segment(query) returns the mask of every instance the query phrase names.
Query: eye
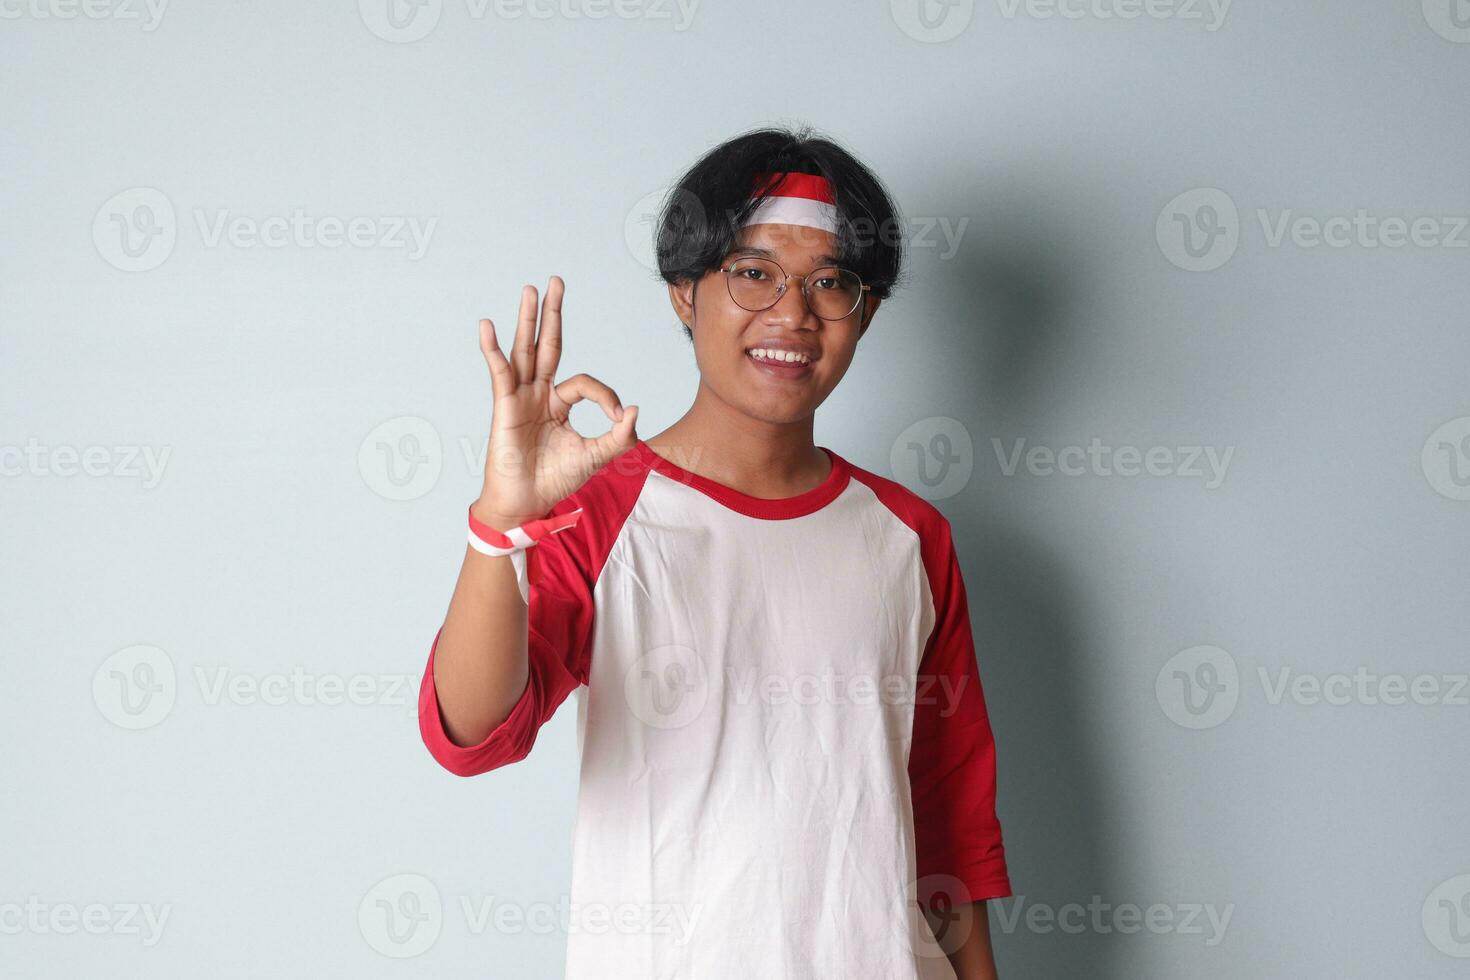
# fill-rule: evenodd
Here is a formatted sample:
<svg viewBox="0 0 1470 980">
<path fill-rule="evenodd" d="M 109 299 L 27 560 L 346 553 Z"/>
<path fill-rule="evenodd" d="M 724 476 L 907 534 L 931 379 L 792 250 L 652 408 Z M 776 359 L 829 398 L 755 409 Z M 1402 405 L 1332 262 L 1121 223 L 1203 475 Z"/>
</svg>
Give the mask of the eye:
<svg viewBox="0 0 1470 980">
<path fill-rule="evenodd" d="M 838 288 L 838 280 L 836 277 L 827 276 L 816 280 L 814 288 L 828 290 Z"/>
<path fill-rule="evenodd" d="M 766 278 L 765 270 L 752 266 L 737 268 L 736 272 L 738 276 L 746 278 L 752 281 L 759 281 Z"/>
</svg>

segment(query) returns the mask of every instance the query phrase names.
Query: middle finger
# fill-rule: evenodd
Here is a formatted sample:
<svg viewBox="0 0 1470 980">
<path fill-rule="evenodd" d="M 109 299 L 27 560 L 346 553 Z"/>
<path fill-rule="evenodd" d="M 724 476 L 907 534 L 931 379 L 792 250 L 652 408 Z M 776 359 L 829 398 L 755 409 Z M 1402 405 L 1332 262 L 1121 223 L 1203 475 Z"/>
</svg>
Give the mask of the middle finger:
<svg viewBox="0 0 1470 980">
<path fill-rule="evenodd" d="M 537 293 L 532 285 L 523 286 L 511 361 L 515 371 L 518 384 L 532 382 L 535 354 L 536 308 Z"/>
</svg>

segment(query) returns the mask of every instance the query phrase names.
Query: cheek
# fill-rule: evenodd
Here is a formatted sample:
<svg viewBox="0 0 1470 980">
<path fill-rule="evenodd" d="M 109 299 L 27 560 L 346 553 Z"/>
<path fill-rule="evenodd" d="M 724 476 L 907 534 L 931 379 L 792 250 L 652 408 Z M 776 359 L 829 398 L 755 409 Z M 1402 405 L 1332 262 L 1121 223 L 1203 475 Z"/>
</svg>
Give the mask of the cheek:
<svg viewBox="0 0 1470 980">
<path fill-rule="evenodd" d="M 825 392 L 830 392 L 841 380 L 850 365 L 851 355 L 844 356 L 838 353 L 829 351 L 820 362 L 820 366 L 823 370 L 820 376 L 820 387 Z"/>
<path fill-rule="evenodd" d="M 701 375 L 710 379 L 716 379 L 734 376 L 743 366 L 744 350 L 739 338 L 743 335 L 739 324 L 722 324 L 711 318 L 698 320 L 694 332 L 694 351 L 696 363 Z"/>
<path fill-rule="evenodd" d="M 697 359 L 701 367 L 720 371 L 721 364 L 738 363 L 745 356 L 742 338 L 746 336 L 750 314 L 741 311 L 733 313 L 717 301 L 697 305 L 693 330 L 694 346 Z"/>
<path fill-rule="evenodd" d="M 856 334 L 850 337 L 830 338 L 824 349 L 824 356 L 820 363 L 825 369 L 824 377 L 834 384 L 845 374 L 856 354 Z"/>
</svg>

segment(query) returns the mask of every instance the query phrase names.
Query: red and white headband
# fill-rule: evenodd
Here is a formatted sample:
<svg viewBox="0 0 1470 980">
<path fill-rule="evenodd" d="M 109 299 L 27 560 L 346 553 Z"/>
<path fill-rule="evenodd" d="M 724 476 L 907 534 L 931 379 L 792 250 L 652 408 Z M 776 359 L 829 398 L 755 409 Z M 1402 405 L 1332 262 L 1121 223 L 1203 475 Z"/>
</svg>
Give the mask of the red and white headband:
<svg viewBox="0 0 1470 980">
<path fill-rule="evenodd" d="M 805 226 L 827 231 L 835 235 L 838 231 L 838 216 L 831 184 L 826 178 L 819 175 L 787 172 L 759 174 L 752 196 L 763 196 L 743 225 L 779 223 Z"/>
</svg>

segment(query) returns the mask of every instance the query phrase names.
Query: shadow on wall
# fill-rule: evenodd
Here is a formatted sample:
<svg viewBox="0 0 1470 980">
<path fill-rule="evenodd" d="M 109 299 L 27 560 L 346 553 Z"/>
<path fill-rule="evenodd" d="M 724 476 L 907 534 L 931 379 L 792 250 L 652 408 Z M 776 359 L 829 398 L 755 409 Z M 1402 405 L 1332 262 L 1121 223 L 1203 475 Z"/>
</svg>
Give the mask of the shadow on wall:
<svg viewBox="0 0 1470 980">
<path fill-rule="evenodd" d="M 1116 897 L 1124 888 L 1115 845 L 1124 838 L 1117 814 L 1107 807 L 1106 767 L 1090 730 L 1082 662 L 1088 649 L 1081 608 L 1069 595 L 1070 571 L 1046 544 L 1019 534 L 986 485 L 997 471 L 977 462 L 971 487 L 940 505 L 951 520 L 963 566 L 979 662 L 998 749 L 998 803 L 1015 897 L 992 903 L 991 928 L 1002 976 L 1131 980 L 1137 971 L 1119 962 L 1109 936 L 1090 930 L 1077 934 L 1028 926 L 1026 911 L 1034 904 L 1057 909 L 1075 902 L 1085 907 L 1093 894 Z M 1000 201 L 989 187 L 985 199 L 957 204 L 958 212 L 978 215 L 964 248 L 934 282 L 942 307 L 957 311 L 945 361 L 955 373 L 941 381 L 955 416 L 973 427 L 976 454 L 991 452 L 989 434 L 1036 422 L 1046 405 L 1048 351 L 1064 343 L 1072 311 L 1085 305 L 1078 255 L 1069 254 L 1068 233 L 1057 213 L 1005 212 L 1004 201 L 1041 202 L 1035 188 L 1018 189 Z"/>
</svg>

